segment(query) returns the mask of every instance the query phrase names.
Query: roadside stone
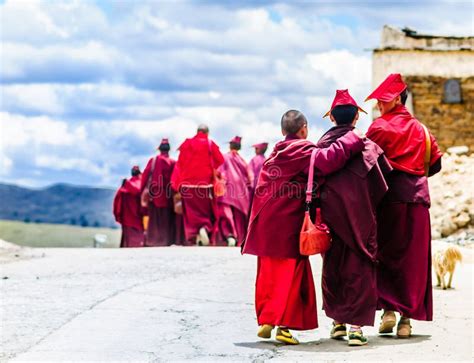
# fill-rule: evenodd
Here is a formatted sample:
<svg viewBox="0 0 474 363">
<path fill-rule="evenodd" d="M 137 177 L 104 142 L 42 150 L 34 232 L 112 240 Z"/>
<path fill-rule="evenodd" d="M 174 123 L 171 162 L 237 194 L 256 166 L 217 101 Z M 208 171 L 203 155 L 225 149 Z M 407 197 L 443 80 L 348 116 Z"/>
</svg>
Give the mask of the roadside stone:
<svg viewBox="0 0 474 363">
<path fill-rule="evenodd" d="M 461 214 L 454 218 L 453 222 L 460 228 L 467 226 L 470 222 L 470 216 L 466 213 L 461 213 Z"/>
</svg>

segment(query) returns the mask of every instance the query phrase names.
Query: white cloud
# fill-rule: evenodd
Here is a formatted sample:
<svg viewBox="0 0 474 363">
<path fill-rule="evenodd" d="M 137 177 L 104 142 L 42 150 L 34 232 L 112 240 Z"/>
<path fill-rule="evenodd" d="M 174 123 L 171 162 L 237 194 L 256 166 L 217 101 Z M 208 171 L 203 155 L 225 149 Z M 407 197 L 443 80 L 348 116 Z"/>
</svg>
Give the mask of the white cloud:
<svg viewBox="0 0 474 363">
<path fill-rule="evenodd" d="M 2 89 L 2 95 L 4 107 L 15 109 L 20 109 L 32 111 L 40 113 L 59 114 L 63 113 L 63 106 L 60 101 L 57 92 L 51 85 L 45 84 L 32 84 L 28 85 L 22 84 L 14 84 L 12 85 L 4 86 Z"/>
<path fill-rule="evenodd" d="M 33 148 L 37 145 L 62 146 L 72 146 L 76 143 L 85 141 L 86 135 L 83 126 L 69 126 L 66 122 L 54 120 L 44 116 L 34 117 L 30 117 L 0 112 L 0 128 L 2 135 L 2 149 L 7 150 L 14 147 L 22 147 Z"/>
</svg>

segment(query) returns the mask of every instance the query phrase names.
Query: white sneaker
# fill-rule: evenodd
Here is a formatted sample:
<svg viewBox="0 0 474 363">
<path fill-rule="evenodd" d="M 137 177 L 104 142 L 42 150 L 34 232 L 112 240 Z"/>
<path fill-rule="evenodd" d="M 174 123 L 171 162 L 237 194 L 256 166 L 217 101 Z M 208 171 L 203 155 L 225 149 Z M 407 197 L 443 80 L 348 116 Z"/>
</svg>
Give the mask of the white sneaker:
<svg viewBox="0 0 474 363">
<path fill-rule="evenodd" d="M 228 246 L 231 247 L 235 247 L 237 244 L 237 242 L 235 238 L 233 237 L 228 237 L 227 240 Z"/>
<path fill-rule="evenodd" d="M 197 237 L 197 242 L 198 246 L 200 244 L 203 246 L 208 246 L 209 244 L 209 237 L 207 231 L 204 227 L 201 227 L 199 231 L 199 233 Z"/>
</svg>

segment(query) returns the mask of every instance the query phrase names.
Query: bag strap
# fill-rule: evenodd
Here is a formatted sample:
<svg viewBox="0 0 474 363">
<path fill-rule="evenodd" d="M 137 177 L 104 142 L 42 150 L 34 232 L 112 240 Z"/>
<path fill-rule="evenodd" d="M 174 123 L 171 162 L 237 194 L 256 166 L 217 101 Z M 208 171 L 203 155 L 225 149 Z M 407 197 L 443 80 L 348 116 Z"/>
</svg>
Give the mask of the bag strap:
<svg viewBox="0 0 474 363">
<path fill-rule="evenodd" d="M 313 188 L 314 174 L 314 167 L 316 154 L 318 150 L 317 148 L 314 148 L 311 155 L 309 168 L 309 172 L 307 185 L 306 194 L 306 202 L 307 204 L 311 203 L 312 197 Z"/>
<path fill-rule="evenodd" d="M 311 200 L 312 202 L 312 197 L 314 177 L 315 162 L 315 158 L 318 151 L 318 148 L 314 148 L 311 155 L 310 164 L 306 194 L 306 213 L 309 214 L 310 206 Z M 315 221 L 316 225 L 320 225 L 322 222 L 322 218 L 321 214 L 320 209 L 321 208 L 317 207 L 315 213 Z M 318 188 L 317 194 L 317 198 L 319 198 L 319 190 Z"/>
<path fill-rule="evenodd" d="M 424 175 L 427 176 L 429 175 L 430 164 L 431 158 L 431 138 L 428 130 L 426 126 L 425 125 L 420 123 L 423 128 L 425 135 L 425 145 L 424 166 Z"/>
</svg>

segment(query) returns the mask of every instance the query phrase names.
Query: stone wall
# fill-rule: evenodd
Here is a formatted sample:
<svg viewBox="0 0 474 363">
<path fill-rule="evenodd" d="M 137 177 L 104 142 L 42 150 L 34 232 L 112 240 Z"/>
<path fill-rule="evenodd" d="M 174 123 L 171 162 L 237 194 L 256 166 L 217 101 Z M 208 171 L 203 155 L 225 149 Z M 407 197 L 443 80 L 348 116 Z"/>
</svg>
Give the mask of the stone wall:
<svg viewBox="0 0 474 363">
<path fill-rule="evenodd" d="M 448 78 L 432 76 L 405 76 L 404 79 L 407 83 L 412 94 L 413 106 L 414 114 L 420 121 L 428 126 L 437 139 L 440 146 L 444 150 L 452 146 L 465 145 L 469 147 L 471 153 L 474 151 L 474 77 L 459 78 L 461 85 L 462 99 L 462 103 L 456 104 L 448 104 L 443 102 L 444 88 L 444 83 Z"/>
<path fill-rule="evenodd" d="M 431 207 L 431 222 L 433 239 L 449 236 L 461 229 L 474 228 L 474 203 L 472 185 L 474 185 L 474 154 L 467 156 L 467 148 L 459 147 L 450 149 L 443 155 L 442 164 L 442 171 L 429 179 L 430 192 L 432 204 Z"/>
</svg>

